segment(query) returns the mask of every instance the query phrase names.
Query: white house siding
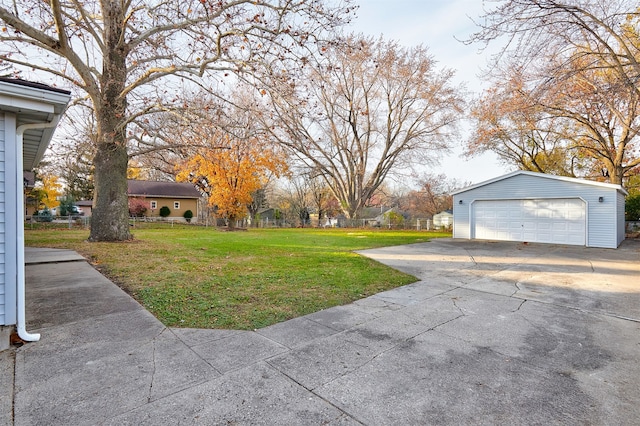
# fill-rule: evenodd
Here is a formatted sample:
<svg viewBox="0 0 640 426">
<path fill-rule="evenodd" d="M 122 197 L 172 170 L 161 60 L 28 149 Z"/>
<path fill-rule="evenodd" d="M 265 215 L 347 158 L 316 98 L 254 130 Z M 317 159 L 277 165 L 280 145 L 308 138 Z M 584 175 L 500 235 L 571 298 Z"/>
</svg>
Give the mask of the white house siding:
<svg viewBox="0 0 640 426">
<path fill-rule="evenodd" d="M 454 238 L 473 238 L 472 231 L 474 227 L 472 220 L 473 201 L 482 200 L 533 200 L 556 199 L 582 199 L 586 204 L 587 229 L 586 245 L 595 247 L 616 248 L 621 240 L 616 228 L 618 224 L 618 192 L 615 187 L 608 187 L 577 180 L 564 180 L 540 174 L 533 175 L 524 173 L 499 178 L 454 194 Z M 599 202 L 599 197 L 603 197 L 603 202 Z"/>
<path fill-rule="evenodd" d="M 5 155 L 5 123 L 4 114 L 0 113 L 0 325 L 5 325 L 5 306 L 6 272 L 6 228 L 5 224 L 6 212 L 5 191 L 6 193 L 5 172 L 6 168 Z"/>
<path fill-rule="evenodd" d="M 0 325 L 11 325 L 16 323 L 16 287 L 15 282 L 17 278 L 17 255 L 15 246 L 11 246 L 10 242 L 15 241 L 17 236 L 17 216 L 15 212 L 17 196 L 13 188 L 17 188 L 16 177 L 16 166 L 15 161 L 17 149 L 15 141 L 16 118 L 14 113 L 0 113 Z"/>
</svg>

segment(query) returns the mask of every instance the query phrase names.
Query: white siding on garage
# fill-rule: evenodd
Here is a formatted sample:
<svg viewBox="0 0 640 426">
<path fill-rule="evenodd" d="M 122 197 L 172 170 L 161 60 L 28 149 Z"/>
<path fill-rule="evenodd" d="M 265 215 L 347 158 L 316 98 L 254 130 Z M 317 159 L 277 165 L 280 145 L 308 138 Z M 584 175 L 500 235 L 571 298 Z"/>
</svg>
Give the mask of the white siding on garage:
<svg viewBox="0 0 640 426">
<path fill-rule="evenodd" d="M 534 203 L 554 202 L 552 200 L 569 199 L 579 200 L 584 204 L 586 219 L 586 233 L 584 245 L 596 247 L 615 248 L 621 243 L 619 227 L 620 216 L 619 201 L 622 190 L 620 186 L 568 178 L 564 178 L 529 172 L 515 172 L 508 175 L 454 192 L 454 238 L 480 238 L 474 235 L 475 227 L 473 206 L 480 201 L 488 201 L 509 200 L 522 203 L 528 200 Z M 542 242 L 543 236 L 536 239 Z M 524 239 L 520 241 L 537 241 Z"/>
</svg>

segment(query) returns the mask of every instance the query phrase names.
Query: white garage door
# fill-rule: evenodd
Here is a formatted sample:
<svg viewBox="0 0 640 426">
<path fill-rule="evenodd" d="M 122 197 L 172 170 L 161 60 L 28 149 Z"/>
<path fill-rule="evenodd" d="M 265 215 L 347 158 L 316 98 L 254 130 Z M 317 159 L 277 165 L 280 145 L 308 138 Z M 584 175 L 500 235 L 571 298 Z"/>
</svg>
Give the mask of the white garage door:
<svg viewBox="0 0 640 426">
<path fill-rule="evenodd" d="M 538 200 L 504 200 L 478 201 L 473 204 L 474 232 L 474 237 L 479 239 L 537 242 L 576 245 L 585 245 L 586 223 L 585 203 L 579 199 L 540 199 Z"/>
</svg>

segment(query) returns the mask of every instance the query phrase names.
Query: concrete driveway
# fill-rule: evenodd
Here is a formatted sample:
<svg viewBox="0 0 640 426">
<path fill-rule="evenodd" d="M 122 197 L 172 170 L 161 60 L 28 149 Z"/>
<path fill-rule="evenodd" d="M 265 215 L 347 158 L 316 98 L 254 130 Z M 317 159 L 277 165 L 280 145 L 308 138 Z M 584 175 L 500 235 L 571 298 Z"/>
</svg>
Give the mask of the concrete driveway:
<svg viewBox="0 0 640 426">
<path fill-rule="evenodd" d="M 415 416 L 406 418 L 411 423 L 420 423 L 421 415 L 425 423 L 502 424 L 639 424 L 640 413 L 640 241 L 628 241 L 618 250 L 511 243 L 450 240 L 438 240 L 431 243 L 367 251 L 362 254 L 421 278 L 420 283 L 397 290 L 385 300 L 393 302 L 398 293 L 416 293 L 415 303 L 423 313 L 445 312 L 450 315 L 427 332 L 412 338 L 406 352 L 397 356 L 396 361 L 405 368 L 408 359 L 416 359 L 414 381 L 408 403 L 414 408 Z M 405 394 L 400 383 L 389 383 L 377 388 L 372 399 L 380 404 L 394 393 Z M 440 287 L 445 292 L 425 300 L 419 293 Z M 416 311 L 411 303 L 402 312 Z M 378 412 L 382 419 L 394 419 Z"/>
<path fill-rule="evenodd" d="M 572 424 L 637 425 L 640 418 L 640 241 L 628 241 L 618 250 L 560 246 L 442 240 L 427 243 L 363 251 L 362 254 L 419 277 L 417 283 L 252 332 L 166 328 L 127 295 L 82 261 L 41 264 L 35 251 L 27 255 L 33 260 L 27 268 L 29 331 L 42 333 L 42 341 L 15 349 L 15 367 L 6 350 L 0 358 L 0 367 L 6 371 L 1 389 L 14 389 L 13 394 L 0 397 L 1 420 L 21 425 L 34 424 L 308 424 L 312 425 L 467 424 Z"/>
</svg>

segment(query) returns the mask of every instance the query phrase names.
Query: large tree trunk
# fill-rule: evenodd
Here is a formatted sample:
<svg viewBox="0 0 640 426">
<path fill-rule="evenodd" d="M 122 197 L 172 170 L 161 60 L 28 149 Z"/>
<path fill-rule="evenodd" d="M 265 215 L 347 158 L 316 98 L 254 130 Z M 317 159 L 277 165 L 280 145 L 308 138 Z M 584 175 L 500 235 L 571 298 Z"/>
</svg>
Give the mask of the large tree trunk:
<svg viewBox="0 0 640 426">
<path fill-rule="evenodd" d="M 124 89 L 126 85 L 127 72 L 126 63 L 127 52 L 123 42 L 122 33 L 124 29 L 124 12 L 119 2 L 112 2 L 104 13 L 104 34 L 106 54 L 104 60 L 101 81 L 102 93 L 99 99 L 93 99 L 97 121 L 97 148 L 94 160 L 95 172 L 95 191 L 94 200 L 95 210 L 92 216 L 90 237 L 90 241 L 125 241 L 131 239 L 128 217 L 127 171 L 128 159 L 126 140 L 126 124 L 127 104 Z"/>
<path fill-rule="evenodd" d="M 98 144 L 98 149 L 94 160 L 95 172 L 95 190 L 94 201 L 95 209 L 92 215 L 91 224 L 90 241 L 125 241 L 131 239 L 128 217 L 128 201 L 126 171 L 128 160 L 126 146 L 113 143 L 103 143 Z"/>
</svg>

